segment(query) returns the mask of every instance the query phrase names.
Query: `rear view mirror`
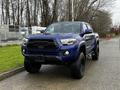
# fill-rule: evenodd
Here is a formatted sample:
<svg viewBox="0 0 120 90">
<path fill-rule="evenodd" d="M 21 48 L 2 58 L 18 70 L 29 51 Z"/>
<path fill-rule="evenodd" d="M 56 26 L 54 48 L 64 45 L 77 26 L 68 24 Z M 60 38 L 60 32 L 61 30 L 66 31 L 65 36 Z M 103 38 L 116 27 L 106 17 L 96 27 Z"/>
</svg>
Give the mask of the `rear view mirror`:
<svg viewBox="0 0 120 90">
<path fill-rule="evenodd" d="M 42 30 L 41 33 L 45 33 L 45 30 Z"/>
</svg>

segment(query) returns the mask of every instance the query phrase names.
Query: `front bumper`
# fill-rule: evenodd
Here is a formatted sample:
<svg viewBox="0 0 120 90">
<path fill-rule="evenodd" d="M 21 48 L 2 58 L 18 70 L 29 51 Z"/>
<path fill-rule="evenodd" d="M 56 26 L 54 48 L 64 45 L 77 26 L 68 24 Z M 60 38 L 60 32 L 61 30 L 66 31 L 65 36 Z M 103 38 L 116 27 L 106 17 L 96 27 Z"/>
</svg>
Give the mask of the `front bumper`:
<svg viewBox="0 0 120 90">
<path fill-rule="evenodd" d="M 43 64 L 66 64 L 71 62 L 67 62 L 63 61 L 61 57 L 59 56 L 55 56 L 41 55 L 24 55 L 26 59 L 31 60 L 31 61 Z"/>
<path fill-rule="evenodd" d="M 26 47 L 22 47 L 22 51 L 24 57 L 25 56 L 26 59 L 37 62 L 43 64 L 66 64 L 71 63 L 75 61 L 77 57 L 79 52 L 78 51 L 78 46 L 76 45 L 72 45 L 74 46 L 65 46 L 60 48 L 56 50 L 47 50 L 49 51 L 41 50 L 30 50 Z M 67 51 L 69 52 L 69 55 L 64 55 L 64 52 Z M 24 49 L 24 53 L 23 51 Z M 37 55 L 36 53 L 37 51 Z"/>
</svg>

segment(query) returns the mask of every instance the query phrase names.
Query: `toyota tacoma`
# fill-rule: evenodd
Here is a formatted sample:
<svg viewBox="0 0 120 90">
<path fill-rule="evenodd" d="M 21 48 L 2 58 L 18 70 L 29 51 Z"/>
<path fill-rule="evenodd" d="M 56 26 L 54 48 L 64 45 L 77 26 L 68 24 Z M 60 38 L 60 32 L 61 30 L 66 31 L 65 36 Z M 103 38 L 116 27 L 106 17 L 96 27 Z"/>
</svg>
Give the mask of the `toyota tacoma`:
<svg viewBox="0 0 120 90">
<path fill-rule="evenodd" d="M 87 57 L 91 57 L 93 61 L 94 60 L 98 60 L 99 58 L 99 35 L 96 33 L 94 33 L 92 28 L 89 23 L 77 21 L 75 22 L 62 22 L 54 23 L 47 27 L 47 29 L 41 34 L 37 34 L 31 35 L 25 38 L 24 39 L 22 45 L 22 53 L 25 59 L 24 60 L 24 66 L 26 71 L 30 73 L 36 73 L 40 71 L 41 65 L 45 64 L 58 65 L 64 65 L 69 67 L 71 72 L 71 75 L 73 78 L 80 79 L 84 76 L 85 69 L 85 65 Z"/>
</svg>

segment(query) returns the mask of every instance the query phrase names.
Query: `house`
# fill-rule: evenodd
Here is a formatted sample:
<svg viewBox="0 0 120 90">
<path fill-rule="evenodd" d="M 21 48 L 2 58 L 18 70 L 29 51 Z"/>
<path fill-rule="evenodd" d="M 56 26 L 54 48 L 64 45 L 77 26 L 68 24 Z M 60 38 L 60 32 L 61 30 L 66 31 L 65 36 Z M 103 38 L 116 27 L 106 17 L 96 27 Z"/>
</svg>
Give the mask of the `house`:
<svg viewBox="0 0 120 90">
<path fill-rule="evenodd" d="M 8 25 L 0 25 L 0 40 L 2 41 L 13 40 L 17 40 L 21 38 L 21 35 L 19 31 L 19 26 L 15 26 L 11 25 L 10 26 Z"/>
</svg>

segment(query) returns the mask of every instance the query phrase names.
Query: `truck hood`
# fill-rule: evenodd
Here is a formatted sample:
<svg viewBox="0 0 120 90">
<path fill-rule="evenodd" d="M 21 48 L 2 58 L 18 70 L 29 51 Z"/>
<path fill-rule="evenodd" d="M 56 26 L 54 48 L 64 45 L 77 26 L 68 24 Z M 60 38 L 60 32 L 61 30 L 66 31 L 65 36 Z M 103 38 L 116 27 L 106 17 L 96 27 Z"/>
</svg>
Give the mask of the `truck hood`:
<svg viewBox="0 0 120 90">
<path fill-rule="evenodd" d="M 68 34 L 64 33 L 59 33 L 55 34 L 36 34 L 28 36 L 28 39 L 61 39 L 74 38 L 78 38 L 79 37 L 80 39 L 80 35 L 79 34 L 67 33 Z"/>
</svg>

